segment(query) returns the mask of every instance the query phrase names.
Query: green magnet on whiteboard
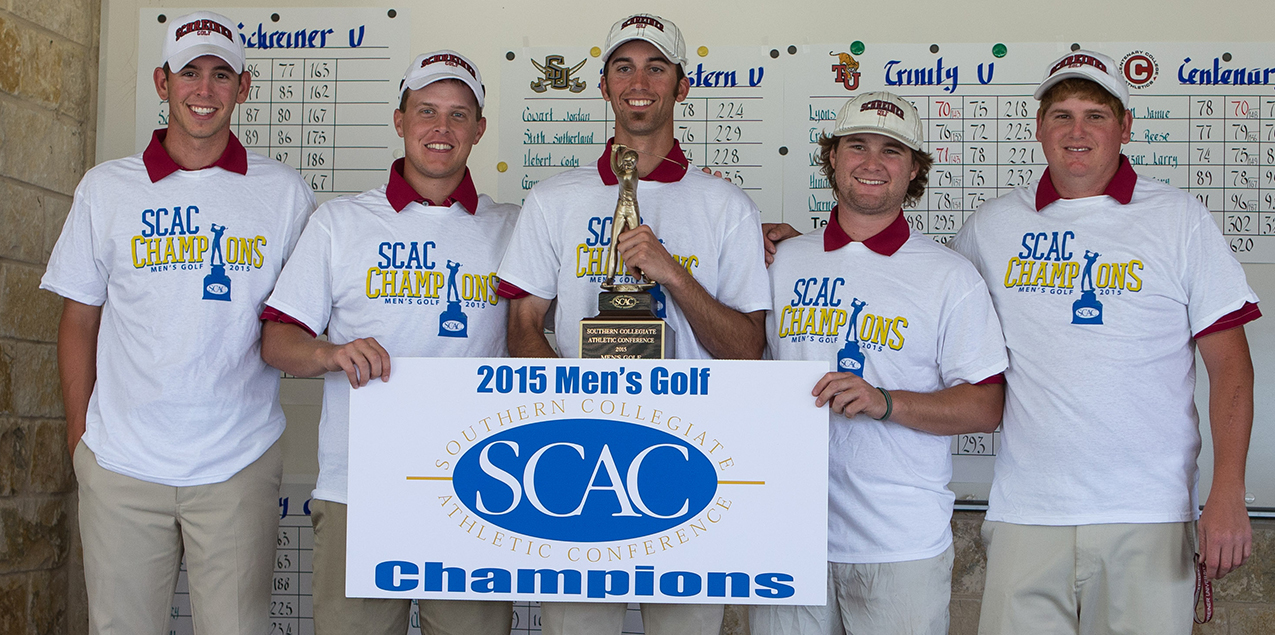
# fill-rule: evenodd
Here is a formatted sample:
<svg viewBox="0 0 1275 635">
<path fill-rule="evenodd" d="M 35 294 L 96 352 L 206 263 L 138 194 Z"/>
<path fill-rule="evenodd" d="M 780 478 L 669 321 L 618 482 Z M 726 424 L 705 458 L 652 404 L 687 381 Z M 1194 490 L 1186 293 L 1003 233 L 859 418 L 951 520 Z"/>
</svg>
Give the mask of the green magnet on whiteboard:
<svg viewBox="0 0 1275 635">
<path fill-rule="evenodd" d="M 863 42 L 855 40 L 850 46 L 850 50 L 852 54 L 857 55 L 862 55 L 866 48 Z"/>
<path fill-rule="evenodd" d="M 1007 47 L 1002 43 L 996 43 L 992 48 L 992 53 L 995 57 L 999 58 L 1003 58 L 1007 53 Z"/>
</svg>

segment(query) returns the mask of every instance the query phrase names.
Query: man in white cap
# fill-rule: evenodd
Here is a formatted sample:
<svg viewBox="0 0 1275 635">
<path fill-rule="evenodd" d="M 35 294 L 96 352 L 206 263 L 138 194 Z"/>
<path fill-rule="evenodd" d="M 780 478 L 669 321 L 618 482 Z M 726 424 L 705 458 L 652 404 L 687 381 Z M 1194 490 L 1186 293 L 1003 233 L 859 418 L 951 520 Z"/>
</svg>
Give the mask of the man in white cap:
<svg viewBox="0 0 1275 635">
<path fill-rule="evenodd" d="M 156 132 L 143 153 L 97 165 L 83 177 L 41 286 L 64 297 L 58 351 L 68 435 L 79 487 L 79 514 L 92 633 L 165 633 L 180 561 L 185 554 L 195 629 L 202 634 L 266 633 L 278 515 L 283 415 L 278 399 L 279 373 L 261 361 L 259 312 L 315 204 L 313 193 L 294 169 L 246 150 L 229 130 L 235 105 L 246 100 L 250 84 L 236 23 L 216 13 L 200 12 L 171 20 L 162 49 L 163 65 L 153 71 L 155 90 L 169 105 L 169 126 Z"/>
<path fill-rule="evenodd" d="M 847 102 L 839 113 L 832 134 L 820 137 L 819 165 L 832 184 L 837 203 L 825 228 L 780 243 L 769 271 L 774 304 L 765 328 L 773 359 L 827 360 L 836 366 L 812 388 L 818 406 L 829 405 L 828 598 L 826 606 L 752 606 L 751 631 L 757 635 L 841 634 L 848 633 L 946 635 L 954 553 L 950 522 L 955 495 L 946 487 L 952 476 L 951 435 L 995 430 L 1001 415 L 1007 359 L 999 326 L 985 283 L 968 261 L 908 226 L 901 209 L 923 196 L 933 158 L 923 150 L 922 123 L 913 104 L 889 92 L 866 92 Z"/>
<path fill-rule="evenodd" d="M 665 302 L 657 314 L 671 324 L 678 358 L 759 358 L 764 347 L 763 317 L 770 304 L 764 264 L 759 211 L 736 185 L 691 169 L 674 136 L 674 108 L 689 92 L 684 39 L 675 24 L 658 16 L 638 14 L 614 23 L 606 42 L 601 90 L 616 116 L 615 135 L 596 164 L 573 169 L 538 183 L 528 194 L 507 253 L 499 269 L 501 296 L 510 297 L 509 350 L 516 357 L 557 357 L 543 334 L 544 316 L 555 297 L 558 353 L 565 357 L 577 357 L 579 341 L 567 335 L 577 331 L 580 319 L 596 315 L 601 274 L 576 247 L 589 239 L 589 230 L 610 222 L 619 190 L 610 162 L 612 143 L 639 151 L 637 192 L 643 224 L 620 235 L 616 247 L 630 275 L 640 271 L 657 283 Z M 547 604 L 542 605 L 543 628 L 547 634 L 619 633 L 626 607 L 622 604 Z M 648 634 L 718 634 L 722 619 L 722 605 L 643 605 L 643 623 Z"/>
<path fill-rule="evenodd" d="M 983 535 L 989 554 L 980 628 L 981 633 L 1190 633 L 1193 607 L 1197 458 L 1201 442 L 1193 396 L 1197 347 L 1208 371 L 1214 458 L 1213 487 L 1198 524 L 1198 558 L 1207 577 L 1219 578 L 1240 565 L 1251 552 L 1251 531 L 1245 507 L 1244 469 L 1253 413 L 1253 371 L 1243 324 L 1260 316 L 1254 294 L 1205 206 L 1180 190 L 1136 174 L 1120 150 L 1131 134 L 1128 88 L 1110 56 L 1083 50 L 1066 54 L 1050 65 L 1038 90 L 1037 134 L 1049 166 L 1040 180 L 981 206 L 951 243 L 984 275 L 1000 317 L 1011 359 L 1002 436 Z"/>
<path fill-rule="evenodd" d="M 411 599 L 351 599 L 345 596 L 349 392 L 375 379 L 390 381 L 390 355 L 424 357 L 505 357 L 507 305 L 496 296 L 494 275 L 517 218 L 518 206 L 498 204 L 477 192 L 466 164 L 468 156 L 485 131 L 484 90 L 477 66 L 457 52 L 445 50 L 419 55 L 408 68 L 399 87 L 399 109 L 392 114 L 395 128 L 404 141 L 404 157 L 392 163 L 387 184 L 359 195 L 328 201 L 315 212 L 265 306 L 262 357 L 270 364 L 298 377 L 324 376 L 324 401 L 319 430 L 319 474 L 310 509 L 314 533 L 313 570 L 314 627 L 317 635 L 352 633 L 402 635 L 408 627 Z M 422 632 L 437 634 L 508 635 L 513 608 L 510 602 L 424 600 L 419 603 Z M 463 274 L 472 293 L 463 298 L 447 290 L 460 288 Z M 315 336 L 326 331 L 326 341 Z"/>
</svg>

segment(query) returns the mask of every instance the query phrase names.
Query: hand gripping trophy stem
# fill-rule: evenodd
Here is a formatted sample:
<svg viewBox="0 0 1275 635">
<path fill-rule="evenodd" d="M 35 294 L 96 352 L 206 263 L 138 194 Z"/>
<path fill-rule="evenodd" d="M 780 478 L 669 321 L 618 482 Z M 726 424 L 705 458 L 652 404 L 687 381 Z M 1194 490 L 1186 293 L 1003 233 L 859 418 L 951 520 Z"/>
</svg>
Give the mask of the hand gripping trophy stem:
<svg viewBox="0 0 1275 635">
<path fill-rule="evenodd" d="M 601 286 L 608 291 L 626 293 L 638 292 L 654 287 L 655 283 L 646 278 L 645 274 L 639 271 L 641 279 L 638 283 L 617 284 L 615 280 L 619 264 L 619 256 L 617 250 L 618 239 L 621 233 L 640 226 L 640 218 L 636 192 L 639 179 L 637 170 L 638 152 L 620 144 L 613 144 L 610 159 L 612 169 L 619 182 L 619 191 L 617 204 L 613 217 L 611 241 L 606 253 L 605 268 L 606 279 Z"/>
</svg>

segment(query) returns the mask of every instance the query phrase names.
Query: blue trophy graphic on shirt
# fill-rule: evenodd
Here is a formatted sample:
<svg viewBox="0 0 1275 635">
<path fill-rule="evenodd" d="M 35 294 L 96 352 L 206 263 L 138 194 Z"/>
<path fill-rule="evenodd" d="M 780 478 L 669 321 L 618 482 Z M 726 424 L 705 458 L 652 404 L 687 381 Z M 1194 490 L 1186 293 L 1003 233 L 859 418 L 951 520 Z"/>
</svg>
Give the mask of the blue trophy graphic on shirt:
<svg viewBox="0 0 1275 635">
<path fill-rule="evenodd" d="M 211 228 L 213 233 L 212 242 L 212 247 L 209 259 L 212 271 L 203 278 L 203 299 L 208 300 L 230 301 L 231 281 L 225 272 L 225 260 L 221 245 L 222 236 L 227 227 L 212 223 Z"/>
<path fill-rule="evenodd" d="M 1085 255 L 1086 264 L 1082 274 L 1081 285 L 1081 298 L 1073 302 L 1073 315 L 1072 324 L 1102 324 L 1102 305 L 1096 298 L 1092 275 L 1092 268 L 1097 259 L 1102 254 L 1086 250 Z"/>
<path fill-rule="evenodd" d="M 447 309 L 440 315 L 439 336 L 446 337 L 467 338 L 467 317 L 461 310 L 461 297 L 457 287 L 457 275 L 462 264 L 448 259 L 447 268 L 449 272 L 447 283 Z"/>
<path fill-rule="evenodd" d="M 657 317 L 662 319 L 667 318 L 666 311 L 666 298 L 662 291 L 661 287 L 658 283 L 647 292 L 651 295 L 654 312 Z"/>
<path fill-rule="evenodd" d="M 838 372 L 850 372 L 862 377 L 864 368 L 865 357 L 859 344 L 857 323 L 858 317 L 862 309 L 867 303 L 856 298 L 852 302 L 853 312 L 849 322 L 845 345 L 838 353 L 837 368 Z"/>
</svg>

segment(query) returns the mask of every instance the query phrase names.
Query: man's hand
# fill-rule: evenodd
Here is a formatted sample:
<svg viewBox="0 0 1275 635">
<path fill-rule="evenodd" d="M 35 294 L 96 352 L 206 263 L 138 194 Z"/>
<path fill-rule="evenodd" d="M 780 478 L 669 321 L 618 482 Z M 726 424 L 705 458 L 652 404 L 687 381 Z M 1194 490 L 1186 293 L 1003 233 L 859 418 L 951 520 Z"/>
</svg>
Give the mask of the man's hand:
<svg viewBox="0 0 1275 635">
<path fill-rule="evenodd" d="M 648 225 L 643 224 L 621 233 L 618 237 L 616 247 L 630 275 L 637 277 L 644 274 L 649 279 L 665 286 L 673 285 L 684 276 L 689 277 L 689 272 L 676 261 L 660 242 Z"/>
<path fill-rule="evenodd" d="M 345 371 L 352 387 L 356 389 L 367 384 L 371 379 L 379 377 L 384 383 L 390 379 L 390 355 L 373 337 L 356 339 L 343 345 L 332 345 L 322 349 L 323 364 L 328 372 Z"/>
<path fill-rule="evenodd" d="M 816 406 L 821 407 L 827 403 L 832 411 L 849 418 L 862 413 L 877 420 L 886 414 L 887 406 L 884 395 L 877 389 L 860 377 L 852 373 L 843 373 L 829 372 L 822 377 L 811 392 L 816 398 Z"/>
<path fill-rule="evenodd" d="M 388 382 L 390 374 L 390 354 L 373 338 L 357 339 L 343 345 L 337 345 L 317 339 L 306 330 L 296 324 L 271 321 L 263 321 L 261 355 L 266 363 L 287 373 L 300 377 L 314 377 L 329 372 L 341 371 L 345 372 L 353 389 L 366 385 L 371 379 L 379 377 Z"/>
<path fill-rule="evenodd" d="M 768 268 L 773 263 L 774 255 L 777 250 L 777 243 L 787 239 L 802 235 L 795 228 L 786 223 L 763 223 L 762 226 L 765 250 L 765 263 Z"/>
<path fill-rule="evenodd" d="M 1198 522 L 1199 542 L 1199 551 L 1208 576 L 1213 579 L 1220 579 L 1243 564 L 1251 556 L 1252 546 L 1251 525 L 1242 496 L 1214 491 L 1210 495 Z"/>
</svg>

